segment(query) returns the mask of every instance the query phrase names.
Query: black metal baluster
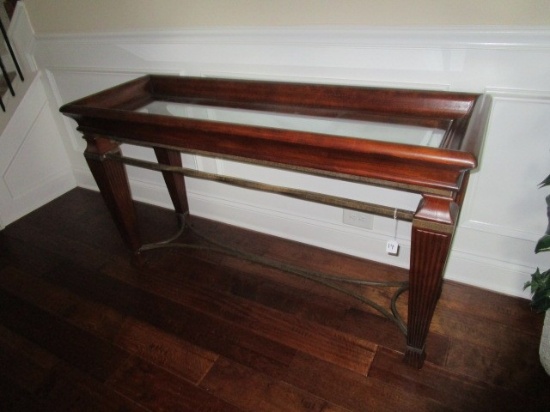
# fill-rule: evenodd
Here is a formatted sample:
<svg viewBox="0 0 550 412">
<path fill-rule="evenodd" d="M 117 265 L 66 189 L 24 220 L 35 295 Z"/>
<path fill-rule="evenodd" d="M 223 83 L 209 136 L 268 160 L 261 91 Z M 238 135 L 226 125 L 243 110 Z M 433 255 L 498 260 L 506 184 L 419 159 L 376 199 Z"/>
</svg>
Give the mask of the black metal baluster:
<svg viewBox="0 0 550 412">
<path fill-rule="evenodd" d="M 1 21 L 0 22 L 0 30 L 2 33 L 2 35 L 7 46 L 13 61 L 16 69 L 21 80 L 24 81 L 24 77 L 21 70 L 10 42 L 6 31 Z"/>
<path fill-rule="evenodd" d="M 14 95 L 15 97 L 15 92 L 13 88 L 11 80 L 3 62 L 1 56 L 0 58 L 0 68 L 2 72 L 3 76 L 7 86 L 9 89 L 13 97 Z"/>
<path fill-rule="evenodd" d="M 2 22 L 0 20 L 0 30 L 2 34 L 5 43 L 7 47 L 21 81 L 24 81 L 24 77 L 21 69 L 16 58 L 15 54 L 10 42 L 6 31 Z M 15 96 L 15 91 L 13 87 L 12 82 L 4 64 L 0 56 L 0 68 L 6 84 L 12 96 Z M 1 109 L 5 112 L 6 108 L 1 95 L 0 96 L 0 105 Z"/>
</svg>

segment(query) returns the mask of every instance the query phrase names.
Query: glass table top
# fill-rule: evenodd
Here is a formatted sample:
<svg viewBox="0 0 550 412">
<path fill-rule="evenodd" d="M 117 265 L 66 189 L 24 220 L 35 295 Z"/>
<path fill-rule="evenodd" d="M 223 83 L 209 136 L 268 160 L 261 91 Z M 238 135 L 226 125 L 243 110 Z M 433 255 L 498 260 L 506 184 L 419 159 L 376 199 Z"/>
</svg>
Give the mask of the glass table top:
<svg viewBox="0 0 550 412">
<path fill-rule="evenodd" d="M 320 117 L 293 114 L 277 113 L 255 110 L 231 108 L 185 103 L 161 101 L 154 101 L 140 108 L 135 112 L 179 117 L 200 120 L 255 126 L 339 136 L 429 147 L 439 147 L 447 130 L 438 128 L 368 121 Z"/>
</svg>

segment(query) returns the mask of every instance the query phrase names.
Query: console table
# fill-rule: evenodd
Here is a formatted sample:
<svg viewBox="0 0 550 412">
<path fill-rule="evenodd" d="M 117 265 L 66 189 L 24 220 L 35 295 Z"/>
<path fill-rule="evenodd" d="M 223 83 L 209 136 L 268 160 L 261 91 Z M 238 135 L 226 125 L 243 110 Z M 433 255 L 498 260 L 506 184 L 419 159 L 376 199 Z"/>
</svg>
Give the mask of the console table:
<svg viewBox="0 0 550 412">
<path fill-rule="evenodd" d="M 442 288 L 444 271 L 470 171 L 477 166 L 490 110 L 490 96 L 479 94 L 243 80 L 148 75 L 65 105 L 60 111 L 74 119 L 87 142 L 85 157 L 102 195 L 127 246 L 137 255 L 154 246 L 142 245 L 125 168 L 125 163 L 162 172 L 176 213 L 182 218 L 182 228 L 188 208 L 184 176 L 197 177 L 404 220 L 412 221 L 409 279 L 399 290 L 396 297 L 408 288 L 408 320 L 405 326 L 396 311 L 383 313 L 397 323 L 406 337 L 405 362 L 417 368 L 422 367 L 425 357 L 425 343 L 432 317 Z M 182 167 L 181 152 L 246 162 L 421 194 L 421 199 L 416 211 L 403 210 L 371 203 L 218 175 Z M 123 156 L 119 148 L 120 142 L 153 148 L 159 162 L 150 162 Z"/>
</svg>

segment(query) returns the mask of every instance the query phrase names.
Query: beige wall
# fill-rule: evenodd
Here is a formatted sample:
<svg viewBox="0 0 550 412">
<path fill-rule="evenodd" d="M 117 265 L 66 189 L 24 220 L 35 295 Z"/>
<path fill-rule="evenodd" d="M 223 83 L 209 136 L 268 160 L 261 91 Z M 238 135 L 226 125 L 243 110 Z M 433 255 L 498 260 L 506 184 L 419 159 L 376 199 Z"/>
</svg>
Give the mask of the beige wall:
<svg viewBox="0 0 550 412">
<path fill-rule="evenodd" d="M 487 25 L 508 26 L 550 26 L 550 0 L 114 0 L 24 0 L 37 34 L 81 32 L 111 32 L 141 30 L 164 30 L 197 27 L 227 26 L 242 27 L 275 26 L 469 26 Z"/>
</svg>

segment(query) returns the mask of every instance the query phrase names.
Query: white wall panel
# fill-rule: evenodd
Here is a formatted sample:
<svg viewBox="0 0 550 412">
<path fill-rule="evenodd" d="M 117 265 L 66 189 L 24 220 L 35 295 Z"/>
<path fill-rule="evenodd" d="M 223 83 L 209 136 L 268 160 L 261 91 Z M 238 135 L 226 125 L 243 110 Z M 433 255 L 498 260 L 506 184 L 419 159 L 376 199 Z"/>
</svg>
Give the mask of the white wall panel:
<svg viewBox="0 0 550 412">
<path fill-rule="evenodd" d="M 484 147 L 481 172 L 476 174 L 476 179 L 472 184 L 472 191 L 465 223 L 480 230 L 505 236 L 534 240 L 539 237 L 541 229 L 546 226 L 545 205 L 545 191 L 537 189 L 537 184 L 550 173 L 550 99 L 543 99 L 495 96 L 492 112 L 493 119 L 489 129 L 489 136 Z M 475 202 L 478 197 L 483 197 L 484 202 Z"/>
<path fill-rule="evenodd" d="M 74 187 L 76 183 L 61 140 L 59 134 L 55 120 L 57 116 L 46 95 L 41 76 L 34 74 L 26 79 L 29 84 L 16 112 L 12 114 L 0 137 L 0 215 L 2 224 L 7 225 Z"/>
</svg>

